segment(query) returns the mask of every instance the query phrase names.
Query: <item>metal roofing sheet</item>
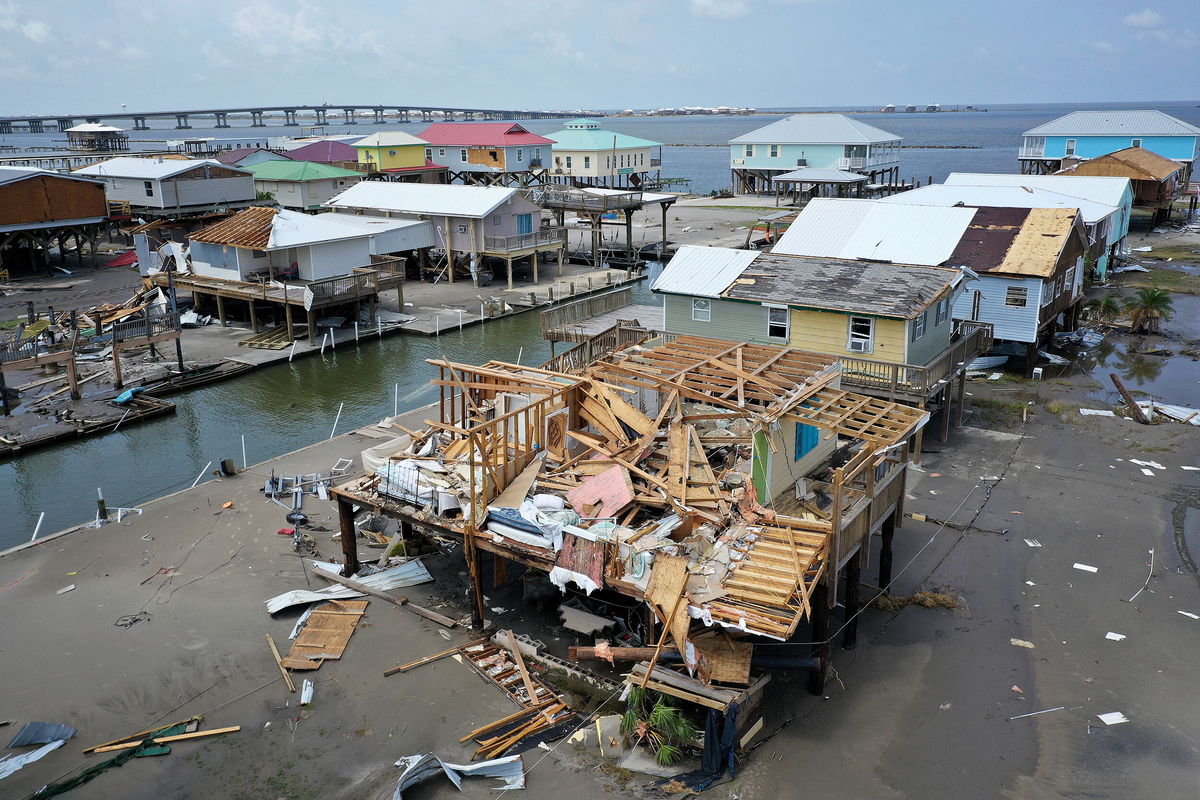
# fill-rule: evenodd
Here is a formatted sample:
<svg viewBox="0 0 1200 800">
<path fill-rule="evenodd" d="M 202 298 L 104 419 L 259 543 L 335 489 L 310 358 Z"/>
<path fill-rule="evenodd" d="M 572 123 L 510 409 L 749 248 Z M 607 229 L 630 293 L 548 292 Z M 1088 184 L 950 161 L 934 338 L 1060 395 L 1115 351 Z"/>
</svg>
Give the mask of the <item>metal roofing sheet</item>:
<svg viewBox="0 0 1200 800">
<path fill-rule="evenodd" d="M 921 265 L 943 264 L 952 254 L 975 213 L 971 208 L 940 207 L 935 205 L 914 206 L 886 204 L 876 200 L 854 199 L 813 198 L 772 249 L 773 253 L 849 259 L 869 259 Z"/>
<path fill-rule="evenodd" d="M 326 139 L 297 147 L 287 151 L 290 158 L 322 163 L 357 161 L 358 153 L 356 149 L 345 142 L 332 139 Z"/>
<path fill-rule="evenodd" d="M 1091 225 L 1117 212 L 1117 207 L 1062 194 L 1044 189 L 1025 186 L 988 186 L 936 184 L 882 198 L 877 202 L 902 205 L 950 206 L 1029 208 L 1078 208 L 1085 223 Z"/>
<path fill-rule="evenodd" d="M 532 133 L 519 124 L 513 123 L 444 122 L 431 124 L 418 134 L 420 138 L 434 145 L 463 146 L 473 145 L 499 147 L 508 146 L 551 145 L 555 142 L 551 139 Z"/>
<path fill-rule="evenodd" d="M 573 150 L 601 150 L 658 147 L 662 143 L 604 129 L 563 129 L 546 135 L 554 142 L 553 149 L 562 151 Z"/>
<path fill-rule="evenodd" d="M 840 114 L 814 113 L 792 115 L 782 120 L 777 121 L 730 140 L 730 144 L 856 144 L 901 141 L 900 137 L 868 124 Z"/>
<path fill-rule="evenodd" d="M 288 160 L 271 160 L 258 163 L 247 167 L 258 180 L 304 181 L 352 177 L 361 178 L 363 173 L 314 162 L 286 159 Z"/>
<path fill-rule="evenodd" d="M 1076 135 L 1080 136 L 1135 135 L 1200 136 L 1200 128 L 1157 110 L 1114 110 L 1094 111 L 1073 112 L 1026 131 L 1024 136 Z"/>
<path fill-rule="evenodd" d="M 395 131 L 391 132 L 378 132 L 360 139 L 352 144 L 356 147 L 391 147 L 415 145 L 425 146 L 429 142 L 404 132 Z"/>
<path fill-rule="evenodd" d="M 813 308 L 900 318 L 912 318 L 931 305 L 961 278 L 957 269 L 928 266 L 887 264 L 874 262 L 771 254 L 759 255 L 721 295 L 726 298 L 745 299 Z"/>
<path fill-rule="evenodd" d="M 809 167 L 795 170 L 774 176 L 772 180 L 778 182 L 836 183 L 851 183 L 868 181 L 868 176 L 857 173 L 830 168 L 821 168 Z"/>
<path fill-rule="evenodd" d="M 1122 205 L 1130 188 L 1129 179 L 1119 177 L 1082 176 L 1066 174 L 1046 175 L 1029 175 L 982 173 L 955 173 L 950 174 L 944 182 L 948 185 L 1002 186 L 1016 186 L 1047 190 L 1068 196 L 1116 207 Z"/>
<path fill-rule="evenodd" d="M 246 169 L 221 163 L 214 159 L 176 159 L 168 158 L 160 159 L 152 157 L 143 158 L 122 156 L 113 158 L 75 170 L 74 174 L 92 177 L 119 177 L 141 179 L 164 179 L 206 165 L 239 172 L 250 175 Z"/>
<path fill-rule="evenodd" d="M 668 293 L 717 298 L 760 253 L 754 251 L 692 245 L 685 245 L 680 248 L 655 281 L 651 290 Z"/>
<path fill-rule="evenodd" d="M 217 154 L 215 159 L 226 165 L 235 165 L 243 159 L 252 154 L 261 152 L 269 154 L 273 159 L 280 160 L 286 160 L 293 157 L 289 155 L 284 155 L 265 148 L 252 147 L 236 148 L 222 151 Z"/>
<path fill-rule="evenodd" d="M 441 216 L 482 218 L 518 193 L 514 188 L 410 183 L 379 181 L 361 181 L 325 203 L 331 208 L 356 208 L 403 213 Z"/>
<path fill-rule="evenodd" d="M 105 124 L 86 122 L 64 129 L 63 132 L 123 132 L 125 129 Z"/>
</svg>

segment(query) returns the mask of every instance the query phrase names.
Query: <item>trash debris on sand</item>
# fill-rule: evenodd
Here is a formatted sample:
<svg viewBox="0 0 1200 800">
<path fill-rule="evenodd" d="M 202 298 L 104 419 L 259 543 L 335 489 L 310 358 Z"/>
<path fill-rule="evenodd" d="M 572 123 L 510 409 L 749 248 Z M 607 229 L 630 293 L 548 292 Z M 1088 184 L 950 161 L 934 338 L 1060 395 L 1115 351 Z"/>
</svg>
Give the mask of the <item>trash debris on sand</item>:
<svg viewBox="0 0 1200 800">
<path fill-rule="evenodd" d="M 492 789 L 503 792 L 513 789 L 523 789 L 525 784 L 524 766 L 520 755 L 465 765 L 443 762 L 437 755 L 432 754 L 405 756 L 394 763 L 403 770 L 393 796 L 393 800 L 402 800 L 403 791 L 438 774 L 443 774 L 461 791 L 463 777 L 494 777 L 501 782 Z"/>
<path fill-rule="evenodd" d="M 1031 649 L 1036 648 L 1036 645 L 1030 641 L 1011 637 L 1009 641 L 1011 645 Z"/>
<path fill-rule="evenodd" d="M 1114 725 L 1128 722 L 1130 721 L 1122 712 L 1107 712 L 1096 716 L 1107 725 Z"/>
</svg>

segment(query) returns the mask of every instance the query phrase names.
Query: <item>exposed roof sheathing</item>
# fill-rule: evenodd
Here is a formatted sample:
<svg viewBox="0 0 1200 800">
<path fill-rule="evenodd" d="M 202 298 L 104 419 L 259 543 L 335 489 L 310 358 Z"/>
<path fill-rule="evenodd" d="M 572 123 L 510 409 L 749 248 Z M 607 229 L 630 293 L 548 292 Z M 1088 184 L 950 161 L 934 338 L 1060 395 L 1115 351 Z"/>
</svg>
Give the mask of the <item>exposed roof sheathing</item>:
<svg viewBox="0 0 1200 800">
<path fill-rule="evenodd" d="M 1127 178 L 1131 180 L 1143 180 L 1164 181 L 1182 170 L 1181 163 L 1167 158 L 1145 148 L 1125 148 L 1063 169 L 1057 174 L 1067 176 L 1082 176 Z"/>
</svg>

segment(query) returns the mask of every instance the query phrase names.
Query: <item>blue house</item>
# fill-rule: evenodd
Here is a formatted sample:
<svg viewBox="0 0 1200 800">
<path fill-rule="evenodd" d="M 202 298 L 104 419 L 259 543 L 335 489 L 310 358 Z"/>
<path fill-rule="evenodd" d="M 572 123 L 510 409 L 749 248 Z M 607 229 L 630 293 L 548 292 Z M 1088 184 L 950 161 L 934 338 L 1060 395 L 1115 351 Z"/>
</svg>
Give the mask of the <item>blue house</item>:
<svg viewBox="0 0 1200 800">
<path fill-rule="evenodd" d="M 1076 111 L 1026 131 L 1019 155 L 1022 174 L 1046 174 L 1055 172 L 1062 168 L 1064 159 L 1085 160 L 1132 147 L 1142 147 L 1184 165 L 1186 174 L 1190 176 L 1192 164 L 1197 157 L 1200 128 L 1156 110 L 1133 110 L 1129 111 Z"/>
<path fill-rule="evenodd" d="M 873 126 L 840 114 L 812 113 L 792 115 L 731 140 L 731 167 L 734 191 L 740 193 L 773 192 L 773 178 L 800 168 L 828 168 L 866 174 L 872 182 L 886 182 L 898 178 L 899 146 L 902 138 Z"/>
</svg>

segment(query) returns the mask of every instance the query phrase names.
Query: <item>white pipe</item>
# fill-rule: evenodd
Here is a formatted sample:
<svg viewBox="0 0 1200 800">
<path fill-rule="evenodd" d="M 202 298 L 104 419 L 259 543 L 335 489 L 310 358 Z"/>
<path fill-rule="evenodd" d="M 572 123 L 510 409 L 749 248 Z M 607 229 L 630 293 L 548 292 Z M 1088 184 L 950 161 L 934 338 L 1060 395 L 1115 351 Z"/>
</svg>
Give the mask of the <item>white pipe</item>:
<svg viewBox="0 0 1200 800">
<path fill-rule="evenodd" d="M 356 320 L 354 324 L 355 339 L 356 344 L 359 340 L 359 324 Z"/>
<path fill-rule="evenodd" d="M 523 354 L 523 345 L 519 350 L 519 352 L 516 361 L 516 365 L 520 365 Z"/>
<path fill-rule="evenodd" d="M 323 354 L 326 345 L 328 340 L 328 333 L 323 334 L 322 343 L 320 353 Z"/>
<path fill-rule="evenodd" d="M 399 385 L 400 384 L 396 383 L 394 389 L 394 410 L 393 417 L 399 416 L 398 415 Z"/>
<path fill-rule="evenodd" d="M 461 334 L 463 326 L 463 319 L 464 309 L 457 309 L 458 317 L 458 327 Z"/>
<path fill-rule="evenodd" d="M 296 349 L 298 341 L 293 341 L 288 361 L 291 362 L 294 356 Z"/>
<path fill-rule="evenodd" d="M 241 440 L 241 446 L 243 458 L 243 469 L 248 469 L 248 464 L 246 454 L 245 439 L 244 434 L 240 436 Z"/>
<path fill-rule="evenodd" d="M 333 427 L 331 430 L 330 439 L 333 438 L 344 406 L 344 402 L 341 402 L 333 425 Z"/>
<path fill-rule="evenodd" d="M 435 328 L 435 336 L 440 335 L 440 316 L 436 313 L 434 314 Z"/>
<path fill-rule="evenodd" d="M 382 338 L 382 322 L 381 318 L 377 320 L 377 330 L 379 338 Z"/>
<path fill-rule="evenodd" d="M 331 349 L 336 349 L 336 341 L 333 327 L 329 329 L 329 334 Z"/>
<path fill-rule="evenodd" d="M 193 483 L 190 488 L 195 488 L 204 475 L 208 470 L 212 463 L 210 460 L 206 465 L 201 471 Z"/>
<path fill-rule="evenodd" d="M 32 542 L 36 540 L 37 538 L 45 516 L 45 512 L 43 510 L 40 514 L 30 541 Z"/>
</svg>

